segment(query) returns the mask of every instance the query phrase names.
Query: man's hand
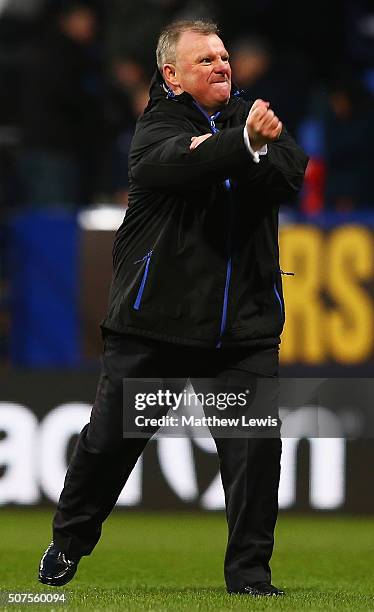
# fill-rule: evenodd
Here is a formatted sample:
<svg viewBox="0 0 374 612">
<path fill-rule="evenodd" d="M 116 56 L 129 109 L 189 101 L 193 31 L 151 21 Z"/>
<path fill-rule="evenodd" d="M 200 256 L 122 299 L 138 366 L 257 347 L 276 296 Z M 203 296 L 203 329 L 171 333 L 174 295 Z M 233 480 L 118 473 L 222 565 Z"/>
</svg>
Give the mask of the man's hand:
<svg viewBox="0 0 374 612">
<path fill-rule="evenodd" d="M 206 134 L 194 137 L 191 138 L 191 141 L 190 150 L 194 150 L 195 149 L 203 142 L 208 138 L 212 136 L 211 132 Z"/>
<path fill-rule="evenodd" d="M 257 98 L 249 112 L 246 122 L 246 126 L 251 146 L 254 151 L 258 151 L 260 149 L 266 144 L 278 139 L 282 130 L 282 123 L 270 108 L 270 103 Z"/>
</svg>

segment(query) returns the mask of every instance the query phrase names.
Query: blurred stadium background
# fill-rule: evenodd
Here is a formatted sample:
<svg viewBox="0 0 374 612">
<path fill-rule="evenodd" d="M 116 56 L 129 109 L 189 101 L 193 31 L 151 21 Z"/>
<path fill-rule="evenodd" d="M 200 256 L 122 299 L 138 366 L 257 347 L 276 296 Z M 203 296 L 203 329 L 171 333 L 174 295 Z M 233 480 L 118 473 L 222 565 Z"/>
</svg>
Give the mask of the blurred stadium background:
<svg viewBox="0 0 374 612">
<path fill-rule="evenodd" d="M 146 105 L 149 80 L 155 68 L 154 51 L 158 31 L 166 22 L 178 17 L 209 17 L 218 21 L 231 54 L 234 78 L 246 97 L 267 99 L 311 158 L 304 187 L 297 202 L 283 205 L 280 218 L 281 268 L 296 275 L 283 277 L 287 314 L 281 352 L 282 376 L 333 378 L 357 380 L 373 376 L 374 330 L 374 5 L 368 0 L 316 1 L 307 5 L 291 0 L 251 0 L 247 2 L 196 2 L 192 0 L 79 0 L 0 0 L 0 502 L 5 530 L 19 505 L 30 509 L 56 503 L 75 436 L 87 420 L 95 391 L 101 346 L 99 324 L 105 309 L 111 273 L 111 251 L 114 234 L 127 210 L 127 157 L 135 121 Z M 372 516 L 374 509 L 374 457 L 371 438 L 352 431 L 341 438 L 317 439 L 306 436 L 285 441 L 279 503 L 291 532 L 294 513 L 340 513 Z M 225 507 L 216 459 L 210 440 L 188 439 L 161 439 L 150 444 L 122 493 L 118 506 L 137 511 L 218 511 Z"/>
</svg>

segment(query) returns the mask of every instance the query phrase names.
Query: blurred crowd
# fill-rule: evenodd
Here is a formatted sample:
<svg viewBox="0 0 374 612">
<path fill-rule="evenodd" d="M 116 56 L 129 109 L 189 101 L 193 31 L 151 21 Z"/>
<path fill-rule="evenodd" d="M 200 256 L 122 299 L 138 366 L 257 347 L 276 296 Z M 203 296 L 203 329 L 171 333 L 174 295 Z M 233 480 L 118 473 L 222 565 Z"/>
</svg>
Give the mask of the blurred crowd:
<svg viewBox="0 0 374 612">
<path fill-rule="evenodd" d="M 149 82 L 155 67 L 154 50 L 158 34 L 163 25 L 176 18 L 212 18 L 220 24 L 222 36 L 230 52 L 234 81 L 248 99 L 267 99 L 290 131 L 307 151 L 311 159 L 299 205 L 304 212 L 312 214 L 324 209 L 347 211 L 374 207 L 373 161 L 374 157 L 374 6 L 370 0 L 315 1 L 306 5 L 295 0 L 257 0 L 221 2 L 184 0 L 32 0 L 0 0 L 0 209 L 5 213 L 27 206 L 65 206 L 73 210 L 98 203 L 127 204 L 127 155 L 136 121 L 147 103 Z"/>
</svg>

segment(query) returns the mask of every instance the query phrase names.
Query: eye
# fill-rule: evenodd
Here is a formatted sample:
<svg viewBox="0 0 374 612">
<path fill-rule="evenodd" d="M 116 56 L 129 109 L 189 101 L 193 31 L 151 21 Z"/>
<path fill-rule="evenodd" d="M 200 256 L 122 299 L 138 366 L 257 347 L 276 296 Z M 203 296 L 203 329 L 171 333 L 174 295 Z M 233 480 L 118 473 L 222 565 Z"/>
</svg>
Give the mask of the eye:
<svg viewBox="0 0 374 612">
<path fill-rule="evenodd" d="M 208 57 L 203 58 L 201 59 L 201 63 L 211 63 L 211 59 Z"/>
</svg>

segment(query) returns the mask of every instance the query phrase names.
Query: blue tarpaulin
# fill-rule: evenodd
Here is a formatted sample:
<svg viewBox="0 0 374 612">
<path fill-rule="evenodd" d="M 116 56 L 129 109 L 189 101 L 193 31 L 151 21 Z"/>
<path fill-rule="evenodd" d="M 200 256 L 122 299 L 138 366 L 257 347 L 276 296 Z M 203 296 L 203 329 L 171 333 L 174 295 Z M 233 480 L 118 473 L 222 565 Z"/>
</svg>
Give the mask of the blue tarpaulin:
<svg viewBox="0 0 374 612">
<path fill-rule="evenodd" d="M 12 363 L 21 366 L 74 366 L 80 361 L 78 276 L 79 272 L 78 257 L 78 228 L 76 215 L 61 209 L 28 210 L 19 214 L 10 221 L 10 240 L 11 250 L 9 254 L 10 295 L 11 305 L 11 327 L 10 350 Z"/>
</svg>

